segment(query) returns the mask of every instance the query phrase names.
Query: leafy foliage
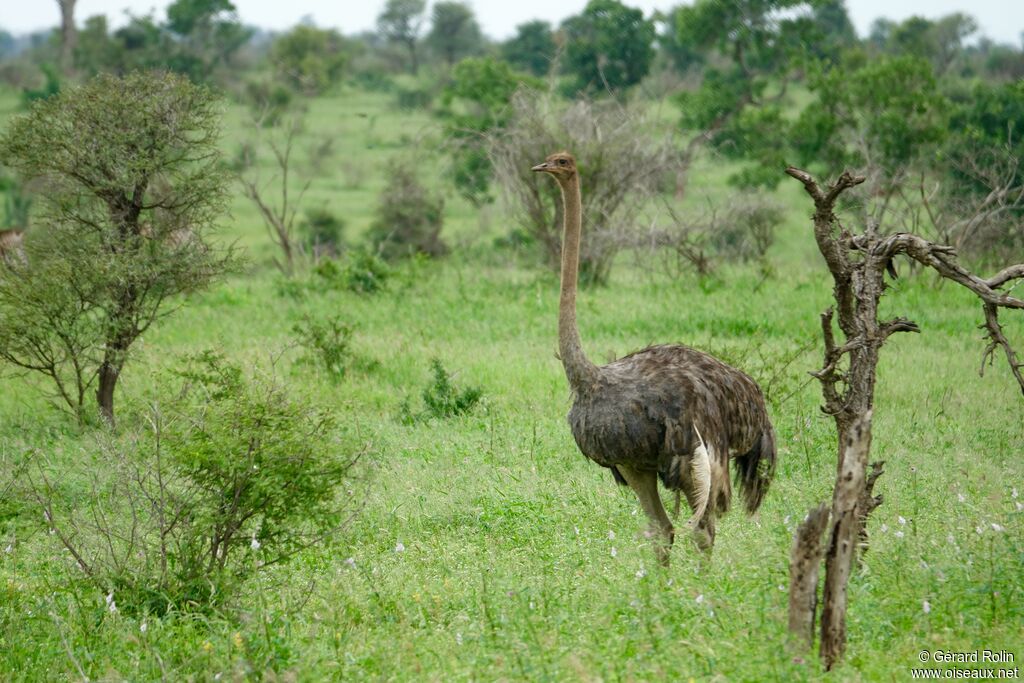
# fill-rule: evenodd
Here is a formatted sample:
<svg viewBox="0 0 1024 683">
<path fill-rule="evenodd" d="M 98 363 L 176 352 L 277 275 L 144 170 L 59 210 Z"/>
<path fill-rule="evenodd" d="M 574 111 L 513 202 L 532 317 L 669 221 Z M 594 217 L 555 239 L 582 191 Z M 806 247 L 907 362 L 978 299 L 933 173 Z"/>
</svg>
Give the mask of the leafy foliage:
<svg viewBox="0 0 1024 683">
<path fill-rule="evenodd" d="M 431 29 L 425 39 L 428 46 L 436 53 L 442 56 L 448 65 L 452 65 L 462 58 L 480 51 L 483 46 L 483 37 L 471 8 L 464 3 L 448 1 L 433 4 Z"/>
<path fill-rule="evenodd" d="M 655 29 L 652 23 L 645 19 L 641 10 L 627 7 L 617 0 L 590 0 L 581 14 L 566 19 L 561 25 L 566 37 L 565 69 L 575 77 L 574 88 L 578 91 L 596 92 L 605 90 L 616 91 L 635 85 L 647 74 L 654 56 Z"/>
<path fill-rule="evenodd" d="M 401 406 L 401 418 L 404 423 L 409 424 L 433 418 L 442 419 L 460 416 L 469 413 L 484 395 L 479 387 L 458 388 L 452 381 L 453 377 L 444 367 L 441 361 L 436 358 L 431 361 L 432 382 L 425 387 L 422 393 L 424 411 L 413 412 L 407 399 Z"/>
<path fill-rule="evenodd" d="M 57 540 L 72 556 L 88 585 L 108 595 L 108 606 L 130 612 L 163 614 L 171 610 L 205 609 L 225 604 L 246 578 L 271 565 L 282 563 L 339 530 L 356 505 L 351 488 L 359 455 L 341 443 L 335 415 L 293 397 L 271 377 L 246 376 L 241 368 L 208 351 L 188 360 L 179 374 L 186 382 L 177 399 L 145 413 L 145 425 L 118 436 L 105 431 L 95 434 L 95 461 L 83 456 L 80 475 L 91 487 L 78 504 L 59 494 L 59 485 L 43 467 L 33 489 Z"/>
<path fill-rule="evenodd" d="M 340 316 L 332 316 L 324 320 L 318 320 L 307 315 L 292 328 L 298 342 L 307 352 L 306 361 L 319 366 L 333 377 L 343 377 L 351 358 L 351 340 L 354 330 L 352 325 L 341 320 Z"/>
<path fill-rule="evenodd" d="M 503 58 L 516 68 L 527 72 L 535 76 L 543 76 L 551 70 L 552 62 L 555 58 L 557 48 L 551 26 L 547 21 L 537 20 L 518 25 L 516 29 L 516 35 L 503 44 L 501 50 Z"/>
<path fill-rule="evenodd" d="M 343 37 L 334 29 L 319 29 L 313 26 L 299 25 L 275 40 L 272 46 L 270 57 L 280 78 L 296 89 L 308 95 L 315 95 L 325 91 L 340 79 L 348 62 L 350 49 Z"/>
<path fill-rule="evenodd" d="M 16 118 L 0 141 L 0 155 L 26 179 L 45 178 L 49 189 L 38 198 L 37 227 L 25 248 L 31 267 L 0 272 L 0 357 L 20 368 L 40 372 L 53 381 L 59 400 L 84 420 L 86 392 L 95 385 L 102 414 L 113 420 L 113 392 L 132 345 L 155 321 L 171 312 L 173 296 L 203 288 L 229 267 L 231 256 L 212 251 L 205 239 L 223 205 L 225 179 L 220 170 L 217 146 L 219 115 L 213 94 L 175 74 L 135 73 L 122 79 L 105 75 L 35 105 L 30 114 Z"/>
<path fill-rule="evenodd" d="M 493 172 L 486 152 L 487 136 L 498 134 L 507 125 L 511 112 L 509 105 L 515 92 L 521 88 L 539 88 L 540 83 L 528 76 L 516 72 L 505 62 L 489 57 L 464 59 L 453 70 L 451 80 L 444 90 L 442 115 L 445 119 L 445 131 L 452 145 L 453 163 L 452 179 L 459 192 L 477 207 L 493 200 L 489 192 Z"/>
<path fill-rule="evenodd" d="M 419 253 L 435 256 L 444 255 L 448 250 L 440 236 L 443 225 L 444 198 L 427 189 L 419 180 L 415 169 L 410 163 L 400 161 L 389 165 L 387 184 L 381 194 L 374 221 L 370 227 L 368 237 L 374 249 L 387 260 L 406 257 Z"/>
</svg>

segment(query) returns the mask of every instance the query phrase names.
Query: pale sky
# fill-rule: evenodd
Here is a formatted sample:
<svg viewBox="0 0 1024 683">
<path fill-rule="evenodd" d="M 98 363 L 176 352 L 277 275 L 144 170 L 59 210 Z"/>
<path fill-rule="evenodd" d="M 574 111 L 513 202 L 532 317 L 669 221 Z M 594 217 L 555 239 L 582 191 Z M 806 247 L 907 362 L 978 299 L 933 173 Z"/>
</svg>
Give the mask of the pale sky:
<svg viewBox="0 0 1024 683">
<path fill-rule="evenodd" d="M 853 21 L 861 35 L 865 35 L 872 21 L 881 15 L 899 21 L 915 14 L 935 18 L 958 11 L 972 15 L 977 21 L 983 34 L 998 42 L 1020 45 L 1024 22 L 1024 2 L 1019 0 L 847 0 L 847 6 Z M 336 28 L 345 34 L 374 29 L 376 18 L 384 4 L 384 0 L 233 0 L 244 23 L 271 29 L 286 29 L 296 24 L 303 16 L 310 15 L 318 26 Z M 492 38 L 503 39 L 513 34 L 516 25 L 532 19 L 544 19 L 556 24 L 567 16 L 578 13 L 586 4 L 586 0 L 469 0 L 484 30 Z M 60 22 L 57 0 L 0 0 L 0 27 L 17 34 L 54 26 Z M 169 0 L 77 0 L 76 18 L 80 24 L 86 17 L 96 14 L 106 14 L 114 26 L 123 23 L 124 9 L 140 15 L 153 11 L 160 17 Z M 643 9 L 647 14 L 656 9 L 665 10 L 679 4 L 681 0 L 625 0 L 625 4 Z"/>
</svg>

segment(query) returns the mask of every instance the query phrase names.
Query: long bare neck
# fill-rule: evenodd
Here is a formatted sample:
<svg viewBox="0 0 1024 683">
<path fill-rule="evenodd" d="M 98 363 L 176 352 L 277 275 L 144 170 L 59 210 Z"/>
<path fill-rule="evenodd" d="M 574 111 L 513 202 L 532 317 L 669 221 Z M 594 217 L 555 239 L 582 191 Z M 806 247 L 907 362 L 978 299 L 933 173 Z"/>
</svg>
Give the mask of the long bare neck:
<svg viewBox="0 0 1024 683">
<path fill-rule="evenodd" d="M 580 187 L 577 173 L 560 184 L 563 202 L 563 234 L 561 260 L 561 282 L 558 329 L 560 356 L 571 388 L 578 393 L 596 380 L 597 368 L 586 356 L 583 350 L 576 320 L 576 302 L 581 228 L 582 224 Z"/>
</svg>

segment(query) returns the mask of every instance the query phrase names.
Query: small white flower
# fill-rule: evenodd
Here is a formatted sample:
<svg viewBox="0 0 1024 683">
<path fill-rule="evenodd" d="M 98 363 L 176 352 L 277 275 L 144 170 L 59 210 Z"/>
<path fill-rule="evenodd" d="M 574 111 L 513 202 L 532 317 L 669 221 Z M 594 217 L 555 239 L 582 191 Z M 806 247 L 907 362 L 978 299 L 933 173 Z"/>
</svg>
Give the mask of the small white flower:
<svg viewBox="0 0 1024 683">
<path fill-rule="evenodd" d="M 576 536 L 578 536 L 580 535 L 580 531 L 578 527 L 579 526 L 574 526 L 574 532 Z"/>
<path fill-rule="evenodd" d="M 924 613 L 925 614 L 929 614 L 931 610 L 931 606 L 928 600 L 924 599 L 922 605 L 922 609 Z"/>
<path fill-rule="evenodd" d="M 1018 501 L 1019 502 L 1015 502 L 1016 510 L 1019 512 L 1024 511 L 1024 503 L 1022 503 Z"/>
<path fill-rule="evenodd" d="M 978 535 L 982 535 L 984 532 L 984 526 L 979 524 L 975 528 L 975 530 Z"/>
<path fill-rule="evenodd" d="M 952 533 L 948 534 L 946 539 L 948 544 L 953 545 L 955 545 L 955 539 Z"/>
<path fill-rule="evenodd" d="M 617 555 L 617 551 L 615 547 L 613 546 L 610 551 L 610 554 L 612 558 L 615 558 Z"/>
<path fill-rule="evenodd" d="M 698 604 L 702 604 L 704 601 L 704 595 L 702 594 L 697 594 L 699 595 L 695 598 L 695 602 Z"/>
<path fill-rule="evenodd" d="M 405 547 L 403 543 L 400 540 L 396 545 L 393 552 L 400 553 L 401 553 L 405 551 Z"/>
<path fill-rule="evenodd" d="M 609 530 L 608 535 L 609 540 L 614 540 L 616 536 L 614 531 L 613 530 Z"/>
<path fill-rule="evenodd" d="M 894 536 L 897 538 L 902 539 L 904 536 L 904 532 L 899 530 L 898 530 L 894 532 Z"/>
<path fill-rule="evenodd" d="M 11 553 L 13 549 L 13 545 L 12 544 L 8 544 L 5 548 L 5 553 Z"/>
<path fill-rule="evenodd" d="M 789 525 L 791 520 L 791 516 L 790 515 L 786 515 L 783 521 L 785 525 Z"/>
<path fill-rule="evenodd" d="M 146 621 L 142 621 L 139 628 L 141 633 L 146 633 L 148 629 L 148 625 Z"/>
<path fill-rule="evenodd" d="M 220 680 L 222 676 L 222 672 L 219 672 L 215 674 L 214 679 L 215 681 L 219 681 Z"/>
<path fill-rule="evenodd" d="M 462 633 L 458 632 L 457 631 L 455 638 L 456 642 L 458 645 L 462 645 L 463 641 Z"/>
<path fill-rule="evenodd" d="M 882 533 L 887 533 L 889 528 L 884 522 L 880 527 L 879 530 Z"/>
<path fill-rule="evenodd" d="M 994 532 L 1001 532 L 1005 531 L 1005 527 L 996 523 L 992 523 L 991 526 Z"/>
<path fill-rule="evenodd" d="M 105 598 L 106 603 L 110 613 L 116 613 L 117 609 L 116 604 L 114 598 L 114 594 L 112 590 Z"/>
<path fill-rule="evenodd" d="M 635 575 L 637 579 L 641 579 L 645 577 L 646 575 L 646 571 L 642 566 L 636 573 Z"/>
<path fill-rule="evenodd" d="M 901 526 L 905 525 L 907 520 L 903 517 L 902 516 L 898 516 L 898 522 Z"/>
<path fill-rule="evenodd" d="M 347 565 L 351 568 L 355 568 L 356 564 L 356 563 L 353 557 L 349 557 L 344 561 L 346 565 Z"/>
<path fill-rule="evenodd" d="M 1015 486 L 1011 491 L 1011 495 L 1012 499 L 1017 499 L 1018 497 L 1018 490 Z"/>
<path fill-rule="evenodd" d="M 957 494 L 957 498 L 959 503 L 964 503 L 966 502 L 966 498 L 962 493 L 958 492 Z"/>
<path fill-rule="evenodd" d="M 637 509 L 635 508 L 633 508 L 631 512 L 632 517 L 637 515 Z"/>
<path fill-rule="evenodd" d="M 261 544 L 254 533 L 251 540 L 250 547 L 254 551 L 260 550 Z"/>
<path fill-rule="evenodd" d="M 786 587 L 784 585 L 780 584 L 778 586 L 777 584 L 777 588 L 780 592 L 784 592 L 786 591 Z"/>
</svg>

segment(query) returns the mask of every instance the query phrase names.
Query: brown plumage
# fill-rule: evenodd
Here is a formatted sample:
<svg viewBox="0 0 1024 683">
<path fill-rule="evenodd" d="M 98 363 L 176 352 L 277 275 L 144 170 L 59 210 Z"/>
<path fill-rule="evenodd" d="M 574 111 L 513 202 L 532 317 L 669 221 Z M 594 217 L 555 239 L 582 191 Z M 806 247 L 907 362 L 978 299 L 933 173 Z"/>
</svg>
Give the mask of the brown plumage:
<svg viewBox="0 0 1024 683">
<path fill-rule="evenodd" d="M 575 316 L 580 233 L 582 221 L 579 176 L 573 156 L 560 151 L 532 169 L 552 175 L 562 190 L 564 212 L 561 289 L 559 308 L 559 352 L 575 400 L 568 417 L 575 441 L 585 456 L 611 470 L 617 482 L 632 487 L 651 523 L 659 560 L 665 565 L 675 533 L 658 493 L 657 478 L 669 489 L 684 493 L 694 513 L 690 523 L 699 547 L 709 551 L 714 541 L 716 515 L 728 509 L 731 497 L 729 466 L 734 461 L 737 479 L 748 513 L 757 510 L 774 474 L 776 454 L 774 433 L 759 386 L 746 374 L 703 352 L 681 345 L 656 345 L 597 368 L 583 353 Z"/>
</svg>

